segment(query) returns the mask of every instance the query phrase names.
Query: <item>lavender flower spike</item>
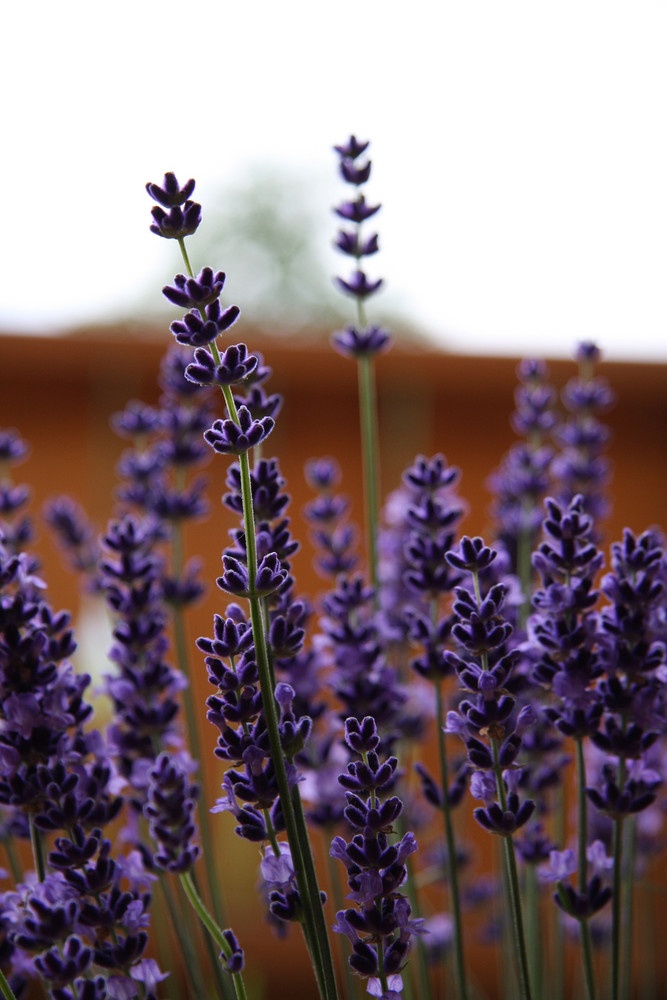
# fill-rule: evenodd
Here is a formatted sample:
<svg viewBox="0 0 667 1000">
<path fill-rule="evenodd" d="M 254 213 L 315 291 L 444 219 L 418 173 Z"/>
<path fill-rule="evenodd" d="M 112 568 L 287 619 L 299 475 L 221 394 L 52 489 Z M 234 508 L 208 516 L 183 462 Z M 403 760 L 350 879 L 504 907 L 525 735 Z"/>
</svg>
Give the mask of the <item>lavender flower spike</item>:
<svg viewBox="0 0 667 1000">
<path fill-rule="evenodd" d="M 164 177 L 162 186 L 152 182 L 146 183 L 146 189 L 152 199 L 160 203 L 152 209 L 153 223 L 150 227 L 151 231 L 157 235 L 167 238 L 180 240 L 196 231 L 201 221 L 201 205 L 189 200 L 196 183 L 191 179 L 181 188 L 173 173 L 168 172 Z"/>
<path fill-rule="evenodd" d="M 189 775 L 194 765 L 187 760 L 184 752 L 176 756 L 161 752 L 149 773 L 150 782 L 143 811 L 150 824 L 150 831 L 159 848 L 154 859 L 158 866 L 168 871 L 180 874 L 189 870 L 199 855 L 199 846 L 192 842 L 196 835 L 196 827 L 193 817 L 198 788 L 190 782 Z"/>
<path fill-rule="evenodd" d="M 270 417 L 263 417 L 257 420 L 253 419 L 248 408 L 242 405 L 238 411 L 238 423 L 231 418 L 215 420 L 212 426 L 204 434 L 205 439 L 215 451 L 221 454 L 240 455 L 246 453 L 266 439 L 273 429 L 275 421 Z"/>
</svg>

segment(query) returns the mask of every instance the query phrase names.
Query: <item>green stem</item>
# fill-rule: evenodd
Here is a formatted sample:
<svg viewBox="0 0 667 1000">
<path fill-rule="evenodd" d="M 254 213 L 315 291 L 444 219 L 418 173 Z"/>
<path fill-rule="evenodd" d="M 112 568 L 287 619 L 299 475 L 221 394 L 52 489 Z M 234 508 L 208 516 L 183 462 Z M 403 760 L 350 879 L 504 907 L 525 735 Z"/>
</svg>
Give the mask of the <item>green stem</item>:
<svg viewBox="0 0 667 1000">
<path fill-rule="evenodd" d="M 202 997 L 206 996 L 205 985 L 201 973 L 201 965 L 197 957 L 197 951 L 192 936 L 193 925 L 188 921 L 180 919 L 179 909 L 176 905 L 166 874 L 161 873 L 159 881 L 169 915 L 172 926 L 193 981 L 191 985 L 196 990 L 198 995 Z M 164 946 L 164 941 L 159 940 L 160 945 Z"/>
<path fill-rule="evenodd" d="M 612 908 L 611 951 L 611 1000 L 619 1000 L 621 979 L 620 974 L 621 931 L 622 915 L 623 850 L 623 817 L 614 819 L 613 844 L 613 875 Z"/>
<path fill-rule="evenodd" d="M 625 835 L 623 875 L 623 914 L 622 923 L 624 930 L 622 938 L 623 958 L 621 977 L 621 988 L 620 992 L 621 1000 L 628 1000 L 630 993 L 632 963 L 634 884 L 633 876 L 634 872 L 636 851 L 636 816 L 630 816 L 624 825 Z"/>
<path fill-rule="evenodd" d="M 335 863 L 328 849 L 332 836 L 333 826 L 325 831 L 325 852 L 327 860 L 330 887 L 336 912 L 343 910 L 345 906 L 337 870 Z M 352 975 L 351 969 L 345 955 L 343 947 L 342 935 L 336 934 L 336 946 L 342 970 L 345 988 L 345 997 L 349 1000 L 359 997 L 361 981 Z"/>
<path fill-rule="evenodd" d="M 531 594 L 532 566 L 531 559 L 533 540 L 533 535 L 528 527 L 523 526 L 519 532 L 517 540 L 517 568 L 522 594 L 522 601 L 519 611 L 519 621 L 521 628 L 525 627 L 531 606 Z M 530 508 L 529 504 L 524 504 L 523 513 L 526 518 Z"/>
<path fill-rule="evenodd" d="M 2 970 L 0 968 L 0 989 L 3 995 L 3 1000 L 16 1000 L 15 995 L 11 988 L 11 987 Z"/>
<path fill-rule="evenodd" d="M 193 271 L 190 263 L 188 254 L 185 245 L 185 241 L 184 237 L 179 237 L 178 242 L 188 274 L 192 277 L 193 276 Z"/>
<path fill-rule="evenodd" d="M 231 957 L 232 951 L 230 946 L 220 928 L 205 906 L 195 887 L 189 872 L 185 872 L 178 877 L 190 903 L 204 926 L 226 958 Z M 242 977 L 240 973 L 232 973 L 232 979 L 237 1000 L 247 1000 L 245 988 Z"/>
<path fill-rule="evenodd" d="M 378 940 L 377 945 L 378 971 L 378 975 L 383 993 L 384 995 L 388 990 L 388 986 L 387 977 L 384 968 L 384 954 L 382 940 Z"/>
<path fill-rule="evenodd" d="M 35 868 L 39 882 L 43 882 L 45 878 L 45 865 L 42 841 L 40 831 L 34 826 L 34 818 L 30 814 L 29 819 L 30 838 Z"/>
<path fill-rule="evenodd" d="M 428 1000 L 432 996 L 425 949 L 422 935 L 418 935 L 415 943 L 417 968 L 415 978 L 418 983 L 417 996 L 422 1000 Z M 413 915 L 417 915 L 420 911 L 418 900 L 416 883 L 413 874 L 412 858 L 408 857 L 405 862 L 408 875 L 406 885 L 407 894 Z M 408 985 L 412 986 L 411 982 L 406 980 L 406 1000 L 410 1000 L 407 990 Z"/>
<path fill-rule="evenodd" d="M 338 992 L 330 944 L 320 892 L 299 788 L 296 784 L 292 791 L 296 831 L 302 861 L 308 908 L 312 911 L 312 924 L 314 935 L 314 942 L 319 956 L 322 985 L 322 994 L 331 1000 L 337 1000 Z"/>
<path fill-rule="evenodd" d="M 528 960 L 522 908 L 520 887 L 514 842 L 512 836 L 503 836 L 503 849 L 513 931 L 519 977 L 520 989 L 522 1000 L 532 1000 L 531 980 Z M 499 802 L 503 812 L 507 812 L 507 804 L 505 788 L 502 772 L 498 757 L 499 752 L 497 739 L 491 740 L 493 754 L 494 770 L 499 797 Z"/>
<path fill-rule="evenodd" d="M 377 604 L 378 578 L 377 535 L 379 516 L 379 448 L 378 441 L 377 408 L 374 362 L 371 357 L 361 356 L 358 360 L 358 382 L 364 492 L 366 515 L 366 529 L 369 579 L 375 591 Z"/>
<path fill-rule="evenodd" d="M 463 925 L 461 911 L 456 852 L 456 842 L 451 809 L 448 796 L 448 767 L 446 739 L 442 726 L 444 719 L 444 708 L 442 690 L 442 682 L 439 678 L 435 683 L 436 695 L 436 722 L 443 803 L 442 810 L 447 847 L 447 872 L 450 894 L 450 902 L 454 926 L 454 941 L 455 975 L 459 1000 L 467 1000 L 468 990 L 463 941 Z"/>
<path fill-rule="evenodd" d="M 586 783 L 585 763 L 582 738 L 575 740 L 576 748 L 578 815 L 578 891 L 582 895 L 587 892 L 587 860 L 588 826 L 587 799 L 585 791 Z M 587 919 L 581 919 L 579 923 L 587 1000 L 595 1000 L 596 993 L 590 927 Z"/>
<path fill-rule="evenodd" d="M 266 828 L 268 841 L 275 857 L 279 857 L 281 853 L 280 848 L 275 829 L 272 822 L 268 808 L 263 808 L 262 811 Z"/>
<path fill-rule="evenodd" d="M 565 994 L 565 937 L 562 919 L 558 907 L 551 907 L 553 950 L 550 957 L 552 962 L 551 971 L 551 977 L 553 989 L 552 994 L 553 1000 L 564 1000 Z M 566 819 L 566 809 L 567 805 L 564 787 L 562 781 L 557 788 L 556 801 L 554 808 L 554 839 L 558 849 L 562 850 L 565 845 L 567 820 Z"/>
<path fill-rule="evenodd" d="M 252 595 L 249 600 L 254 643 L 266 726 L 287 835 L 295 868 L 304 914 L 306 940 L 310 945 L 311 957 L 323 1000 L 333 1000 L 337 995 L 337 991 L 333 963 L 315 869 L 305 824 L 298 787 L 291 793 L 287 777 L 284 755 L 280 739 L 278 714 L 264 628 L 260 598 Z M 254 586 L 257 572 L 257 555 L 249 462 L 248 456 L 246 452 L 239 456 L 241 475 L 244 525 L 249 585 Z M 232 420 L 236 411 L 229 387 L 225 387 L 225 397 Z"/>
<path fill-rule="evenodd" d="M 267 652 L 269 664 L 269 669 L 273 688 L 275 691 L 276 678 L 273 651 L 269 644 L 267 648 Z M 268 598 L 262 598 L 262 607 L 264 622 L 265 634 L 269 634 L 267 632 L 270 619 Z"/>
<path fill-rule="evenodd" d="M 304 913 L 304 932 L 322 1000 L 337 1000 L 337 990 L 333 963 L 314 865 L 307 835 L 302 839 L 287 776 L 284 756 L 280 739 L 278 715 L 262 617 L 261 598 L 250 595 L 249 604 L 262 701 L 272 759 L 288 838 Z M 249 459 L 247 452 L 238 456 L 241 474 L 243 517 L 248 575 L 252 588 L 257 576 L 257 552 Z M 230 386 L 222 386 L 222 392 L 230 419 L 238 424 L 238 413 Z M 178 240 L 188 273 L 193 274 L 183 239 Z M 220 364 L 220 355 L 216 343 L 211 342 L 210 350 L 216 364 Z M 294 801 L 298 803 L 302 821 L 303 817 L 298 787 L 295 787 Z"/>
</svg>

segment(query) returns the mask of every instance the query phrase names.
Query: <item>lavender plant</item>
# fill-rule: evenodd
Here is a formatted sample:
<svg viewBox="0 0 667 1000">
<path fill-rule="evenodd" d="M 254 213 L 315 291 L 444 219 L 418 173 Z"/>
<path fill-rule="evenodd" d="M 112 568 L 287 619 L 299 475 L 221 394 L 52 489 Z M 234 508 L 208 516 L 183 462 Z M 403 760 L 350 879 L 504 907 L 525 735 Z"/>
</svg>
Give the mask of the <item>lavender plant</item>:
<svg viewBox="0 0 667 1000">
<path fill-rule="evenodd" d="M 176 344 L 166 353 L 157 408 L 133 401 L 112 422 L 132 446 L 121 457 L 115 515 L 99 535 L 71 497 L 51 501 L 45 515 L 85 587 L 104 598 L 113 624 L 105 689 L 111 718 L 98 729 L 87 696 L 90 680 L 70 665 L 75 644 L 68 614 L 52 610 L 33 554 L 28 488 L 13 481 L 14 469 L 28 450 L 16 431 L 0 432 L 0 835 L 8 867 L 0 903 L 0 992 L 7 1000 L 36 995 L 61 1000 L 125 1000 L 171 996 L 260 997 L 245 981 L 245 954 L 224 889 L 227 867 L 216 859 L 216 828 L 230 813 L 239 839 L 258 853 L 259 903 L 271 932 L 284 936 L 298 924 L 320 1000 L 491 997 L 473 958 L 481 944 L 473 907 L 492 900 L 497 948 L 506 946 L 504 993 L 527 1000 L 631 999 L 638 878 L 664 845 L 665 685 L 667 678 L 667 560 L 660 530 L 631 531 L 612 545 L 608 572 L 602 543 L 608 474 L 602 413 L 612 400 L 611 388 L 592 370 L 600 352 L 589 342 L 577 348 L 578 375 L 564 388 L 561 414 L 543 361 L 522 362 L 512 424 L 519 438 L 493 475 L 492 544 L 458 532 L 467 507 L 458 494 L 461 475 L 442 455 L 418 456 L 382 509 L 374 358 L 391 344 L 388 332 L 367 320 L 367 305 L 383 283 L 364 270 L 380 241 L 362 227 L 380 211 L 363 193 L 372 173 L 367 144 L 352 136 L 335 148 L 341 177 L 354 191 L 335 211 L 342 224 L 335 243 L 355 269 L 336 284 L 354 302 L 355 320 L 332 337 L 334 349 L 356 360 L 365 505 L 362 530 L 353 525 L 334 458 L 309 460 L 305 476 L 315 495 L 304 513 L 324 591 L 314 600 L 297 592 L 289 492 L 277 458 L 268 451 L 283 400 L 266 389 L 272 371 L 246 343 L 225 343 L 240 309 L 222 302 L 226 274 L 207 265 L 194 273 L 187 246 L 202 220 L 192 181 L 149 183 L 154 233 L 179 244 L 184 268 L 162 292 L 183 313 L 170 324 Z M 188 556 L 186 525 L 208 513 L 207 484 L 199 471 L 207 457 L 227 462 L 223 505 L 237 521 L 224 543 L 210 635 L 190 636 L 184 612 L 204 593 L 197 562 Z M 197 779 L 202 750 L 197 718 L 204 710 L 214 732 L 220 794 L 215 802 Z M 167 903 L 182 956 L 171 965 L 151 902 L 157 891 Z M 209 964 L 202 973 L 186 905 L 191 906 L 209 941 Z M 213 690 L 201 707 L 192 698 L 192 672 L 203 667 Z M 570 982 L 563 972 L 575 938 L 583 971 Z M 495 841 L 501 847 L 498 871 L 487 863 Z M 189 966 L 185 993 L 176 975 L 179 963 Z M 326 878 L 319 872 L 321 852 L 330 862 Z"/>
</svg>

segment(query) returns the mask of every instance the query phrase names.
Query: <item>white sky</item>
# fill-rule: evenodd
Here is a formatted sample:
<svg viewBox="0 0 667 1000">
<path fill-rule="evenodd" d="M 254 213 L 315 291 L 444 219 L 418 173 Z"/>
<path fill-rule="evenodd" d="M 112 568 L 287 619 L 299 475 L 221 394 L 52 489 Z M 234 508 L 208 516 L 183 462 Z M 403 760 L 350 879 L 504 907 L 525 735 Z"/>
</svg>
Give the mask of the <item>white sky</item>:
<svg viewBox="0 0 667 1000">
<path fill-rule="evenodd" d="M 3 4 L 0 78 L 3 100 L 0 170 L 4 228 L 1 254 L 0 329 L 42 332 L 125 308 L 153 279 L 157 288 L 179 268 L 174 246 L 151 235 L 145 180 L 160 180 L 166 169 L 198 180 L 197 195 L 206 210 L 206 196 L 249 164 L 269 159 L 331 181 L 332 201 L 341 195 L 331 147 L 352 132 L 372 140 L 373 176 L 368 197 L 384 202 L 378 221 L 383 253 L 373 261 L 399 303 L 441 341 L 461 350 L 568 355 L 577 338 L 595 337 L 608 357 L 667 359 L 667 146 L 665 135 L 667 84 L 667 5 L 661 0 L 557 0 L 440 0 L 340 0 L 333 4 L 310 0 L 116 0 L 111 4 L 65 0 Z M 322 214 L 334 234 L 335 224 L 326 204 Z M 232 272 L 234 262 L 209 262 Z"/>
</svg>

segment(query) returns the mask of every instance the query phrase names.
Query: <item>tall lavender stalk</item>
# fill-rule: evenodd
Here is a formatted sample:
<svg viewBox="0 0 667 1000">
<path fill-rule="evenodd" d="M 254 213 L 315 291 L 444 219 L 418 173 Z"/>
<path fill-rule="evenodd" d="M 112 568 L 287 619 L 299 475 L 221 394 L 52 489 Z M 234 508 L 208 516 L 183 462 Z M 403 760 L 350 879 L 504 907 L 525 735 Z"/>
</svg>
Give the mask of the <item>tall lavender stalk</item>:
<svg viewBox="0 0 667 1000">
<path fill-rule="evenodd" d="M 442 813 L 447 850 L 447 878 L 453 919 L 455 978 L 460 1000 L 468 1000 L 468 980 L 465 959 L 464 934 L 457 862 L 457 847 L 453 818 L 454 808 L 462 801 L 468 769 L 459 769 L 451 786 L 446 736 L 443 726 L 445 719 L 444 684 L 454 673 L 443 654 L 453 623 L 452 616 L 441 608 L 442 597 L 449 596 L 461 579 L 461 575 L 448 564 L 446 556 L 453 546 L 457 527 L 464 510 L 452 491 L 459 478 L 459 469 L 448 466 L 444 456 L 438 455 L 431 459 L 420 456 L 404 474 L 403 483 L 409 497 L 405 517 L 408 533 L 402 550 L 406 566 L 402 579 L 408 592 L 404 597 L 409 637 L 422 647 L 422 653 L 410 662 L 416 673 L 432 682 L 435 690 L 437 739 L 440 779 L 438 788 L 421 762 L 416 765 L 427 798 Z"/>
<path fill-rule="evenodd" d="M 603 711 L 603 703 L 595 683 L 603 671 L 603 663 L 596 639 L 594 608 L 600 595 L 594 588 L 595 577 L 604 561 L 593 540 L 593 519 L 584 513 L 584 498 L 577 494 L 567 506 L 547 498 L 543 531 L 544 539 L 532 559 L 543 583 L 533 597 L 534 611 L 527 626 L 537 658 L 533 679 L 553 691 L 558 703 L 545 711 L 561 735 L 574 739 L 578 812 L 577 864 L 578 876 L 576 890 L 569 882 L 559 881 L 555 900 L 564 912 L 579 922 L 586 989 L 589 1000 L 597 996 L 593 966 L 590 920 L 611 898 L 611 888 L 604 887 L 598 873 L 588 878 L 588 829 L 587 782 L 584 741 L 597 733 Z"/>
<path fill-rule="evenodd" d="M 535 801 L 527 798 L 522 801 L 519 791 L 520 767 L 518 763 L 524 729 L 534 722 L 534 713 L 530 705 L 517 710 L 517 701 L 507 690 L 519 653 L 506 647 L 513 629 L 501 616 L 508 588 L 501 583 L 493 584 L 486 592 L 482 592 L 481 577 L 497 556 L 497 552 L 484 544 L 483 539 L 463 536 L 458 550 L 448 552 L 445 558 L 453 569 L 471 574 L 472 590 L 457 586 L 452 633 L 462 649 L 460 653 L 445 652 L 444 657 L 458 675 L 463 688 L 472 696 L 461 701 L 457 711 L 448 713 L 447 730 L 459 734 L 467 746 L 469 762 L 475 770 L 471 779 L 471 793 L 484 801 L 484 806 L 475 809 L 475 818 L 488 831 L 502 838 L 508 894 L 521 996 L 525 1000 L 533 997 L 516 856 L 513 834 L 528 822 L 535 808 Z"/>
<path fill-rule="evenodd" d="M 188 199 L 194 188 L 193 180 L 180 189 L 173 174 L 166 174 L 163 185 L 148 184 L 149 194 L 160 203 L 153 210 L 153 231 L 163 237 L 177 239 L 188 274 L 177 276 L 171 289 L 181 292 L 190 310 L 183 319 L 172 324 L 172 331 L 179 342 L 195 348 L 194 359 L 187 372 L 188 377 L 200 384 L 216 385 L 221 389 L 228 415 L 225 420 L 216 420 L 204 436 L 215 452 L 236 457 L 239 465 L 243 519 L 243 552 L 241 560 L 231 555 L 224 556 L 224 573 L 217 583 L 225 592 L 248 600 L 263 713 L 272 765 L 290 850 L 298 881 L 304 933 L 323 1000 L 336 1000 L 337 989 L 316 874 L 297 785 L 288 776 L 288 764 L 283 747 L 274 677 L 268 649 L 262 599 L 276 592 L 285 582 L 286 574 L 275 551 L 259 557 L 253 501 L 249 453 L 267 437 L 275 425 L 272 416 L 264 415 L 255 418 L 246 405 L 237 406 L 231 386 L 241 383 L 257 366 L 259 359 L 249 354 L 245 345 L 232 345 L 221 354 L 216 339 L 235 322 L 239 312 L 237 307 L 222 308 L 219 298 L 225 275 L 205 269 L 195 278 L 183 240 L 197 229 L 200 217 L 200 207 Z"/>
<path fill-rule="evenodd" d="M 596 746 L 617 762 L 615 766 L 609 761 L 603 765 L 600 781 L 587 789 L 588 798 L 614 823 L 613 866 L 611 1000 L 619 1000 L 623 982 L 629 982 L 629 971 L 622 968 L 622 955 L 631 953 L 622 943 L 632 935 L 631 883 L 634 857 L 624 858 L 624 828 L 655 801 L 660 776 L 650 765 L 649 751 L 657 741 L 664 726 L 664 696 L 659 677 L 665 666 L 665 648 L 656 625 L 656 613 L 664 600 L 664 586 L 659 577 L 664 558 L 663 546 L 655 533 L 648 531 L 638 537 L 626 528 L 623 541 L 612 545 L 612 571 L 603 578 L 601 589 L 611 602 L 601 615 L 603 649 L 607 675 L 600 685 L 604 708 L 603 726 L 591 737 Z"/>
<path fill-rule="evenodd" d="M 339 230 L 335 246 L 344 254 L 354 259 L 357 268 L 348 279 L 336 278 L 338 288 L 355 299 L 357 312 L 356 325 L 349 325 L 332 337 L 334 348 L 344 355 L 357 358 L 365 504 L 368 575 L 377 597 L 378 585 L 378 567 L 377 538 L 380 505 L 379 498 L 380 481 L 377 406 L 374 363 L 375 356 L 389 346 L 390 340 L 388 333 L 377 325 L 367 325 L 365 301 L 382 286 L 382 279 L 370 280 L 362 268 L 363 260 L 379 250 L 378 235 L 362 236 L 362 225 L 379 211 L 381 205 L 369 205 L 360 189 L 369 179 L 371 171 L 371 160 L 359 161 L 368 148 L 369 142 L 360 142 L 353 134 L 345 144 L 334 147 L 339 156 L 340 170 L 343 179 L 359 192 L 352 200 L 341 203 L 335 210 L 337 215 L 354 228 Z"/>
</svg>

